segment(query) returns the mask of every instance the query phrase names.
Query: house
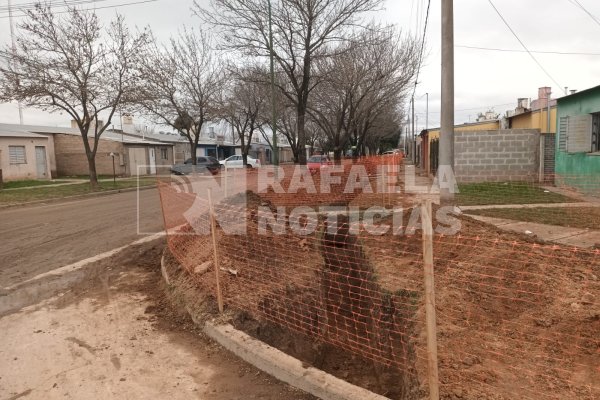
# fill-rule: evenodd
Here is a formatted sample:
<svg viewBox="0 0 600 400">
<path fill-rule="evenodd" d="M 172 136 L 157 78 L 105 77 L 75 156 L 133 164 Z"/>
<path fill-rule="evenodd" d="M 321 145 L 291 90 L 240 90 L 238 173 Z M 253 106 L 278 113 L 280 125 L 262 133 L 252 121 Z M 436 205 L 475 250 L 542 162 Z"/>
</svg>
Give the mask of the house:
<svg viewBox="0 0 600 400">
<path fill-rule="evenodd" d="M 236 154 L 241 154 L 241 146 L 235 142 L 236 137 L 234 137 L 228 124 L 224 122 L 207 122 L 202 128 L 196 150 L 196 156 L 210 156 L 221 160 Z M 134 126 L 133 117 L 129 115 L 125 115 L 120 129 L 114 131 L 118 133 L 130 138 L 149 140 L 169 144 L 173 146 L 174 160 L 175 164 L 182 163 L 191 157 L 191 148 L 188 139 L 176 132 L 166 132 L 160 131 L 159 133 L 149 132 L 142 127 Z"/>
<path fill-rule="evenodd" d="M 41 179 L 50 179 L 51 175 L 51 170 L 49 152 L 51 149 L 51 141 L 48 137 L 34 133 L 0 126 L 0 169 L 1 173 L 0 177 L 4 180 Z"/>
<path fill-rule="evenodd" d="M 541 133 L 549 133 L 554 134 L 556 125 L 556 109 L 557 99 L 551 99 L 551 87 L 542 87 L 538 89 L 538 99 L 531 101 L 531 105 L 529 105 L 529 99 L 525 98 L 518 98 L 518 107 L 507 112 L 508 129 L 539 129 Z M 548 118 L 548 106 L 550 106 L 550 118 Z"/>
<path fill-rule="evenodd" d="M 585 192 L 598 192 L 600 188 L 600 85 L 592 88 L 571 94 L 558 99 L 557 104 L 557 132 L 555 165 L 556 183 L 562 184 L 576 188 Z"/>
<path fill-rule="evenodd" d="M 529 181 L 534 179 L 534 171 L 537 176 L 536 180 L 540 182 L 550 182 L 554 180 L 555 144 L 555 124 L 557 112 L 557 99 L 551 99 L 550 87 L 539 87 L 538 92 L 538 98 L 530 102 L 530 98 L 518 98 L 516 109 L 507 111 L 505 117 L 501 118 L 491 110 L 484 114 L 480 114 L 477 122 L 455 125 L 455 135 L 468 136 L 473 144 L 477 139 L 467 133 L 474 132 L 482 132 L 482 143 L 493 145 L 489 140 L 498 140 L 494 150 L 484 157 L 496 157 L 497 161 L 503 157 L 510 158 L 510 154 L 497 153 L 502 149 L 517 155 L 516 151 L 509 150 L 517 147 L 503 142 L 517 133 L 523 133 L 527 136 L 523 138 L 514 137 L 521 145 L 518 152 L 524 151 L 523 145 L 527 147 L 527 152 L 521 154 L 522 158 L 509 161 L 519 164 L 525 173 L 506 173 L 510 168 L 504 166 L 495 170 L 501 178 L 506 180 L 524 179 Z M 422 131 L 420 135 L 421 143 L 421 161 L 420 166 L 429 173 L 436 172 L 440 129 L 436 128 Z M 466 155 L 472 150 L 460 144 L 458 148 L 462 148 L 468 153 L 454 152 L 459 161 L 463 155 L 472 159 L 470 162 L 475 165 L 480 162 L 488 164 L 489 160 L 483 161 L 484 153 L 476 160 L 474 154 Z M 490 179 L 492 174 L 487 174 L 486 179 Z M 530 136 L 536 134 L 540 137 L 536 138 Z M 466 171 L 463 165 L 459 170 Z M 490 136 L 494 132 L 500 134 Z"/>
<path fill-rule="evenodd" d="M 555 142 L 557 107 L 557 99 L 551 99 L 551 87 L 542 87 L 538 89 L 538 98 L 529 104 L 529 99 L 525 98 L 518 99 L 518 106 L 513 110 L 508 111 L 506 117 L 506 127 L 510 129 L 537 129 L 540 133 L 540 141 L 541 161 L 543 165 L 540 171 L 539 181 L 552 182 L 554 178 L 555 166 Z"/>
<path fill-rule="evenodd" d="M 149 140 L 142 138 L 132 138 L 118 132 L 107 130 L 101 135 L 96 155 L 96 170 L 99 175 L 113 175 L 113 155 L 115 159 L 115 173 L 120 176 L 131 176 L 153 174 L 162 166 L 172 166 L 174 158 L 172 144 Z M 28 125 L 0 124 L 0 137 L 3 132 L 16 132 L 22 135 L 30 135 L 34 134 L 44 138 L 49 173 L 52 178 L 67 176 L 88 175 L 90 170 L 79 130 L 71 128 Z"/>
</svg>

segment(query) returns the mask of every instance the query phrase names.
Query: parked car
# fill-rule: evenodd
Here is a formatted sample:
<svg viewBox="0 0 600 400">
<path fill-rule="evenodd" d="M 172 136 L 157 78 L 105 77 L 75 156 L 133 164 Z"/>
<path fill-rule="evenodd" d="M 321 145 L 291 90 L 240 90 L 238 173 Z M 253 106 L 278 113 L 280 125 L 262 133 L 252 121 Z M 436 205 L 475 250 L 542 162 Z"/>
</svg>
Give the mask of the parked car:
<svg viewBox="0 0 600 400">
<path fill-rule="evenodd" d="M 389 150 L 391 151 L 387 151 L 383 153 L 381 154 L 385 156 L 396 155 L 400 155 L 400 151 L 398 150 Z"/>
<path fill-rule="evenodd" d="M 177 175 L 187 175 L 195 171 L 197 173 L 209 173 L 213 175 L 217 174 L 220 170 L 220 166 L 219 162 L 216 158 L 208 156 L 204 157 L 200 155 L 197 159 L 197 163 L 194 167 L 192 158 L 187 159 L 183 164 L 176 164 L 171 167 L 171 173 Z"/>
<path fill-rule="evenodd" d="M 234 155 L 220 161 L 221 167 L 230 169 L 231 168 L 243 168 L 243 159 L 241 155 Z M 247 156 L 247 168 L 260 168 L 261 164 L 260 160 Z"/>
<path fill-rule="evenodd" d="M 330 158 L 326 155 L 315 155 L 308 158 L 307 162 L 307 166 L 309 170 L 312 174 L 319 172 L 322 168 L 326 168 L 332 164 Z"/>
</svg>

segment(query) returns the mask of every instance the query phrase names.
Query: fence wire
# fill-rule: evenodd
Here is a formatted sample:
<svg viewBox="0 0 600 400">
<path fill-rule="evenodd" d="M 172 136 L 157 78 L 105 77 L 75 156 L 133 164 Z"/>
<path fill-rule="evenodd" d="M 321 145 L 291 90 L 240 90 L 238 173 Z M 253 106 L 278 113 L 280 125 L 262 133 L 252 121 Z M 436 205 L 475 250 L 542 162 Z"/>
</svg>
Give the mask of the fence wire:
<svg viewBox="0 0 600 400">
<path fill-rule="evenodd" d="M 281 168 L 270 182 L 279 182 L 282 192 L 271 185 L 265 188 L 263 171 L 225 171 L 214 177 L 164 178 L 159 185 L 169 249 L 183 269 L 197 284 L 199 296 L 222 297 L 227 310 L 279 327 L 319 345 L 324 343 L 373 367 L 361 373 L 375 375 L 380 385 L 395 384 L 394 389 L 379 387 L 374 389 L 396 398 L 425 398 L 429 392 L 428 353 L 425 321 L 422 220 L 419 205 L 431 195 L 405 190 L 409 178 L 400 158 L 375 157 L 341 164 L 333 181 L 325 171 L 299 172 L 292 166 Z M 454 214 L 455 209 L 433 205 L 433 244 L 440 398 L 555 399 L 600 399 L 600 247 L 561 244 L 521 229 L 503 229 L 496 219 L 563 227 L 585 223 L 600 230 L 591 191 L 564 185 L 550 188 L 533 182 L 503 182 L 462 185 L 454 200 L 470 214 Z M 210 220 L 215 217 L 218 260 L 214 259 Z M 584 182 L 584 188 L 593 189 L 594 180 L 573 178 L 571 182 Z M 212 205 L 204 194 L 210 182 L 217 182 L 212 188 Z M 216 271 L 220 278 L 220 294 L 216 292 Z M 345 189 L 356 186 L 362 180 L 359 191 Z M 340 214 L 332 221 L 333 208 Z"/>
</svg>

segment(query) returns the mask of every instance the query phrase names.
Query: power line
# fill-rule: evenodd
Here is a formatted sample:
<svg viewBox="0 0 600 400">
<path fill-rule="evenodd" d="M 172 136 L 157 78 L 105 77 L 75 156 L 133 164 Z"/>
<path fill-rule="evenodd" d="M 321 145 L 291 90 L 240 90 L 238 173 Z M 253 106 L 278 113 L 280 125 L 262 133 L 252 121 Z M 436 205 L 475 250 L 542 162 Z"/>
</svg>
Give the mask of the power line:
<svg viewBox="0 0 600 400">
<path fill-rule="evenodd" d="M 469 108 L 458 109 L 454 110 L 455 112 L 470 111 L 476 111 L 481 110 L 486 108 L 488 109 L 503 106 L 507 106 L 515 104 L 514 102 L 510 102 L 510 103 L 497 104 L 493 105 L 485 105 L 477 107 Z M 429 111 L 430 114 L 438 114 L 441 112 L 437 111 L 437 112 L 433 111 Z M 414 113 L 417 114 L 423 115 L 426 113 L 422 112 L 416 113 L 418 112 Z"/>
<path fill-rule="evenodd" d="M 90 8 L 82 9 L 78 9 L 78 11 L 94 11 L 102 9 L 114 8 L 126 6 L 155 2 L 159 0 L 143 0 L 141 1 L 137 1 L 128 3 L 124 3 L 99 7 Z M 63 11 L 54 12 L 54 14 L 60 14 L 67 13 L 70 11 L 67 10 Z M 21 15 L 15 15 L 14 17 L 26 17 L 26 13 Z M 0 16 L 0 19 L 4 19 L 9 17 L 8 16 Z"/>
<path fill-rule="evenodd" d="M 70 0 L 64 1 L 48 1 L 45 3 L 34 2 L 15 4 L 10 7 L 12 10 L 23 11 L 33 9 L 35 9 L 38 4 L 43 4 L 44 6 L 55 7 L 65 7 L 86 4 L 107 1 L 105 0 Z M 0 13 L 7 13 L 9 10 L 9 6 L 0 6 Z"/>
<path fill-rule="evenodd" d="M 513 35 L 519 42 L 529 55 L 544 72 L 557 86 L 557 87 L 562 88 L 563 86 L 558 83 L 549 73 L 537 59 L 527 47 L 511 27 L 503 16 L 493 3 L 492 0 L 488 0 L 489 3 L 493 8 L 504 23 Z"/>
<path fill-rule="evenodd" d="M 569 0 L 570 2 L 578 7 L 586 13 L 594 22 L 600 26 L 600 20 L 596 17 L 588 10 L 577 0 Z"/>
<path fill-rule="evenodd" d="M 455 45 L 456 48 L 464 48 L 469 49 L 489 51 L 510 52 L 523 53 L 527 53 L 527 50 L 511 49 L 493 48 L 462 45 Z M 575 52 L 570 52 L 548 51 L 540 51 L 530 50 L 531 53 L 542 54 L 570 55 L 596 56 L 600 56 L 600 53 Z"/>
<path fill-rule="evenodd" d="M 420 51 L 416 74 L 415 79 L 415 83 L 412 96 L 414 97 L 415 91 L 416 93 L 416 88 L 418 84 L 418 80 L 422 63 L 423 56 L 427 30 L 430 8 L 431 0 L 428 0 L 428 1 L 425 20 Z"/>
</svg>

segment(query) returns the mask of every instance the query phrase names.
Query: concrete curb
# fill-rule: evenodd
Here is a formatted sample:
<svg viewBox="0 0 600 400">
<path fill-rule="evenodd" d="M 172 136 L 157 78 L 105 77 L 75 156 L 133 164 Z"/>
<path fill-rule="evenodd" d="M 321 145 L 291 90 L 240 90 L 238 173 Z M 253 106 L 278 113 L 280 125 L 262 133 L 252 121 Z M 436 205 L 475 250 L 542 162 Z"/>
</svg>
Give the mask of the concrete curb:
<svg viewBox="0 0 600 400">
<path fill-rule="evenodd" d="M 238 357 L 279 380 L 324 400 L 389 400 L 388 398 L 347 382 L 316 368 L 306 365 L 299 360 L 263 342 L 252 337 L 228 324 L 215 324 L 211 322 L 206 322 L 202 325 L 188 309 L 190 315 L 195 324 L 200 326 L 205 334 Z M 161 272 L 168 285 L 170 281 L 164 261 L 164 251 L 161 260 Z"/>
<path fill-rule="evenodd" d="M 0 205 L 0 210 L 11 208 L 31 206 L 43 204 L 51 204 L 58 203 L 66 201 L 89 198 L 104 196 L 114 194 L 136 191 L 137 190 L 145 190 L 154 188 L 158 187 L 155 185 L 148 185 L 139 187 L 127 188 L 98 192 L 90 193 L 79 195 L 70 196 L 53 198 L 22 203 L 6 204 Z"/>
<path fill-rule="evenodd" d="M 325 400 L 384 400 L 388 398 L 351 384 L 315 368 L 310 366 L 305 367 L 302 362 L 236 329 L 230 325 L 216 325 L 210 322 L 206 322 L 203 329 L 208 336 L 240 358 L 276 378 L 306 392 Z"/>
<path fill-rule="evenodd" d="M 115 255 L 129 247 L 142 244 L 163 238 L 165 233 L 158 233 L 135 241 L 126 245 L 68 265 L 41 274 L 26 281 L 8 287 L 0 288 L 0 317 L 7 314 L 17 311 L 25 307 L 38 303 L 43 300 L 51 297 L 87 279 L 92 279 L 99 275 L 105 269 L 91 265 L 97 262 L 108 258 Z"/>
</svg>

